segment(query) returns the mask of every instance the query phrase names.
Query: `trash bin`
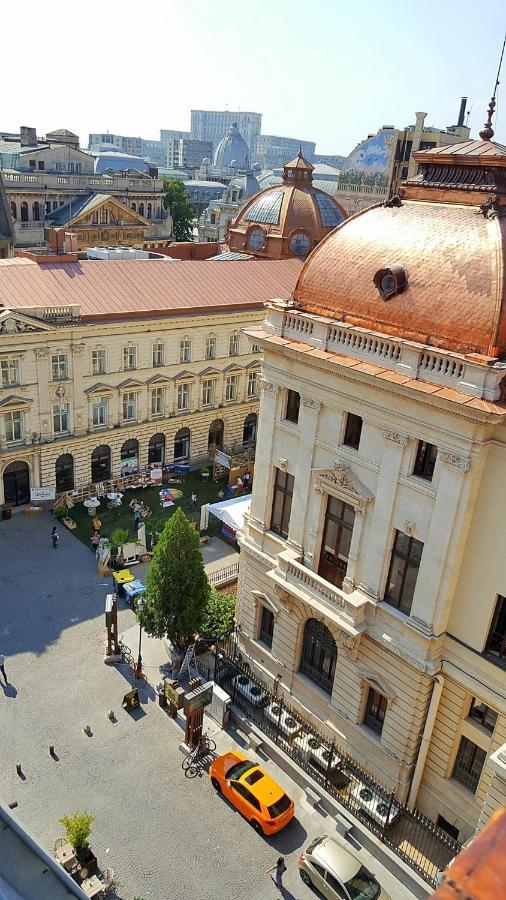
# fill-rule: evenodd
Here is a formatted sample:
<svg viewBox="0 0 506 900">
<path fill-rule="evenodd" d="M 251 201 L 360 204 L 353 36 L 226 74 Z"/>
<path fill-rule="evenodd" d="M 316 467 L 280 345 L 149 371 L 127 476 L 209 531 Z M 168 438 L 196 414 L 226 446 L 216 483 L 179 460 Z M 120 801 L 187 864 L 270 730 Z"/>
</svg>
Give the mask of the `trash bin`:
<svg viewBox="0 0 506 900">
<path fill-rule="evenodd" d="M 160 691 L 158 694 L 158 698 L 159 706 L 163 708 L 167 708 L 168 702 L 164 691 Z"/>
<path fill-rule="evenodd" d="M 7 519 L 11 519 L 12 515 L 12 507 L 7 505 L 4 505 L 2 512 L 2 519 L 7 520 Z"/>
</svg>

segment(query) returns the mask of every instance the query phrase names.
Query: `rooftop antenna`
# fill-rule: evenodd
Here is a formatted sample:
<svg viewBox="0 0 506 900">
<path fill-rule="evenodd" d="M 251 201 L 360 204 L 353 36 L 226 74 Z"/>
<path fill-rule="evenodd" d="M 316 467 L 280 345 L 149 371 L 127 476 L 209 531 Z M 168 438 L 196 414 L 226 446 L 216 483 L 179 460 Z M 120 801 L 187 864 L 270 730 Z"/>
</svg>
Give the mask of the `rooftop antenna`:
<svg viewBox="0 0 506 900">
<path fill-rule="evenodd" d="M 496 95 L 499 84 L 499 80 L 506 43 L 506 36 L 505 34 L 500 58 L 494 90 L 488 108 L 487 122 L 486 120 L 483 130 L 479 134 L 480 138 L 485 141 L 491 140 L 494 135 L 494 131 L 492 127 L 492 118 L 496 104 Z"/>
</svg>

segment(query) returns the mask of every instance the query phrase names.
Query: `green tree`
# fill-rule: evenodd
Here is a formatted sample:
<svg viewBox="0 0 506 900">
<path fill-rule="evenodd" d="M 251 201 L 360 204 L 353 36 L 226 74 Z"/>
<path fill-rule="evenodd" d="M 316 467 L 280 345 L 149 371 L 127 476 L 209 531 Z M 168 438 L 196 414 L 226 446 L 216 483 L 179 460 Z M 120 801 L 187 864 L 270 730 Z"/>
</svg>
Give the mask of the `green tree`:
<svg viewBox="0 0 506 900">
<path fill-rule="evenodd" d="M 200 549 L 198 532 L 194 529 L 180 508 L 167 521 L 153 553 L 152 561 L 146 577 L 145 607 L 143 613 L 143 626 L 148 633 L 157 637 L 167 635 L 170 640 L 182 648 L 186 647 L 200 628 L 209 595 L 209 586 Z"/>
<path fill-rule="evenodd" d="M 163 187 L 165 195 L 163 203 L 165 209 L 169 209 L 173 220 L 173 235 L 176 241 L 185 241 L 192 240 L 192 221 L 196 215 L 196 209 L 189 203 L 188 194 L 182 182 L 176 179 L 164 178 Z"/>
<path fill-rule="evenodd" d="M 67 834 L 67 838 L 77 854 L 83 853 L 88 847 L 88 841 L 93 821 L 93 817 L 90 813 L 77 811 L 71 816 L 63 816 L 59 821 L 65 828 Z"/>
<path fill-rule="evenodd" d="M 202 622 L 200 629 L 200 634 L 207 639 L 213 639 L 229 633 L 233 626 L 236 604 L 236 598 L 234 594 L 229 592 L 220 593 L 215 587 L 211 587 Z"/>
</svg>

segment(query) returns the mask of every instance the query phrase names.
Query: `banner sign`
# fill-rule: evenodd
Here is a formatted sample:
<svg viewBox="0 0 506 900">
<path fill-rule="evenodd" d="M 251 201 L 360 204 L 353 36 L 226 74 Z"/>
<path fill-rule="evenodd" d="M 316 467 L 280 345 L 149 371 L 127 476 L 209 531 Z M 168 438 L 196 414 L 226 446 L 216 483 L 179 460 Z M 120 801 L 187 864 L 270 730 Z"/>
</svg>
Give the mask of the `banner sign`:
<svg viewBox="0 0 506 900">
<path fill-rule="evenodd" d="M 188 715 L 211 704 L 213 692 L 213 682 L 208 682 L 184 696 L 184 711 L 186 715 Z"/>
<path fill-rule="evenodd" d="M 55 500 L 56 487 L 47 487 L 31 488 L 30 493 L 30 498 L 32 502 L 36 501 Z"/>
<path fill-rule="evenodd" d="M 224 467 L 225 468 L 230 469 L 231 465 L 231 457 L 223 452 L 224 451 L 217 450 L 215 454 L 215 463 Z"/>
</svg>

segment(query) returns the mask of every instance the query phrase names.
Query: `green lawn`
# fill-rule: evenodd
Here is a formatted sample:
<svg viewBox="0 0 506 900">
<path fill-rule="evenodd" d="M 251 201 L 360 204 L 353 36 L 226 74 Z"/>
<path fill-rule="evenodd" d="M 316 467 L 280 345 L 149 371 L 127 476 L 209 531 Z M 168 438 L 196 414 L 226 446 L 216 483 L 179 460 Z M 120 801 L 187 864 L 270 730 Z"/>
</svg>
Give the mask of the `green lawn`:
<svg viewBox="0 0 506 900">
<path fill-rule="evenodd" d="M 126 528 L 129 532 L 129 540 L 134 540 L 133 513 L 129 505 L 131 500 L 135 498 L 143 501 L 152 511 L 152 515 L 164 523 L 166 519 L 172 515 L 178 507 L 181 507 L 191 521 L 195 521 L 198 528 L 200 521 L 200 506 L 205 503 L 218 501 L 218 492 L 226 489 L 226 480 L 216 483 L 211 482 L 203 483 L 199 471 L 185 474 L 183 484 L 172 486 L 183 491 L 183 498 L 175 502 L 174 506 L 166 508 L 160 507 L 159 488 L 149 488 L 125 491 L 121 508 L 107 509 L 107 500 L 103 498 L 97 514 L 102 524 L 101 535 L 110 538 L 113 531 L 118 528 Z M 91 550 L 92 518 L 82 503 L 77 503 L 69 513 L 76 523 L 76 528 L 71 532 Z M 207 533 L 213 536 L 219 533 L 220 523 L 214 516 L 210 516 Z M 197 510 L 191 507 L 191 495 L 194 490 L 197 495 Z M 163 485 L 170 489 L 170 485 Z"/>
</svg>

